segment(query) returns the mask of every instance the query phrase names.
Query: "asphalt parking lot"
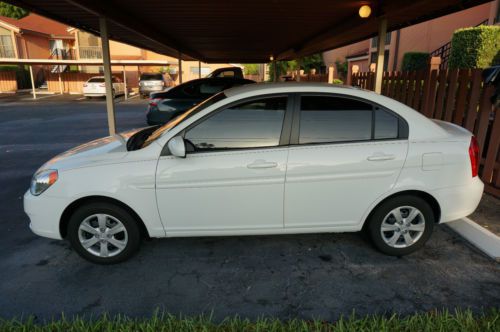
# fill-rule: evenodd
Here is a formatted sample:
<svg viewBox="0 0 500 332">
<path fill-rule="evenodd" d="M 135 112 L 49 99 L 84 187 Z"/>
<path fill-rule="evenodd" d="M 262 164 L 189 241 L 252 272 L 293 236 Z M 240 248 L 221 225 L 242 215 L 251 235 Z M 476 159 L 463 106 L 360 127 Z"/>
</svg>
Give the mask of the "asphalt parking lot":
<svg viewBox="0 0 500 332">
<path fill-rule="evenodd" d="M 156 309 L 184 315 L 213 314 L 216 319 L 235 315 L 251 318 L 270 316 L 281 318 L 318 318 L 330 320 L 355 312 L 360 315 L 397 312 L 403 314 L 446 308 L 470 308 L 477 311 L 483 308 L 500 307 L 500 266 L 472 248 L 445 226 L 436 227 L 433 236 L 424 249 L 412 255 L 401 258 L 389 257 L 379 253 L 359 234 L 341 234 L 163 239 L 145 242 L 137 256 L 128 262 L 112 266 L 94 265 L 83 260 L 64 242 L 37 237 L 28 229 L 28 219 L 22 208 L 22 196 L 28 187 L 32 173 L 49 158 L 69 148 L 107 134 L 107 126 L 104 100 L 83 100 L 76 96 L 53 96 L 34 101 L 8 96 L 0 96 L 0 315 L 5 318 L 32 314 L 41 319 L 56 317 L 63 312 L 67 315 L 95 315 L 103 312 L 127 314 L 133 316 L 149 316 Z M 145 101 L 135 98 L 127 101 L 117 100 L 117 129 L 123 130 L 145 126 Z"/>
</svg>

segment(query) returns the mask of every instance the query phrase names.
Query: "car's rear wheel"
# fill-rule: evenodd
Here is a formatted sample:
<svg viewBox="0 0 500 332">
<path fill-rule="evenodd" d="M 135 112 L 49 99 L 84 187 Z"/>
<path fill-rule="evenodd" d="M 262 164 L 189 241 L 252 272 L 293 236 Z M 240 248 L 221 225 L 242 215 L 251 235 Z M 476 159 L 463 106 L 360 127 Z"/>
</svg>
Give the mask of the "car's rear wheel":
<svg viewBox="0 0 500 332">
<path fill-rule="evenodd" d="M 129 258 L 138 250 L 141 238 L 139 226 L 133 216 L 126 210 L 119 206 L 107 203 L 94 203 L 82 206 L 75 211 L 71 217 L 68 224 L 68 238 L 72 246 L 80 256 L 92 262 L 102 264 L 112 264 L 124 261 Z"/>
<path fill-rule="evenodd" d="M 401 256 L 409 254 L 417 250 L 423 246 L 431 236 L 435 220 L 433 211 L 430 205 L 422 198 L 415 196 L 399 196 L 390 199 L 380 205 L 373 213 L 368 221 L 371 238 L 375 246 L 382 252 L 389 255 L 397 256 Z"/>
</svg>

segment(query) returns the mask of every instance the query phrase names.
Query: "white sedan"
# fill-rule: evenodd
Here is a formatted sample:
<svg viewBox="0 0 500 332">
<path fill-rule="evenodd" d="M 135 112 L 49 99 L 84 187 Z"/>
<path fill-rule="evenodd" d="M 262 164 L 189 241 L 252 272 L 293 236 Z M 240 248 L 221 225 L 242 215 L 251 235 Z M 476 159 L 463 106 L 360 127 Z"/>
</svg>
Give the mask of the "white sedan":
<svg viewBox="0 0 500 332">
<path fill-rule="evenodd" d="M 429 119 L 398 101 L 367 91 L 323 84 L 280 83 L 247 85 L 221 92 L 161 127 L 150 127 L 93 141 L 63 153 L 43 165 L 33 177 L 30 189 L 24 195 L 24 208 L 31 221 L 30 228 L 38 235 L 56 239 L 68 239 L 80 256 L 97 263 L 115 263 L 129 258 L 138 248 L 142 237 L 168 237 L 351 232 L 366 230 L 379 250 L 388 255 L 406 255 L 423 246 L 431 235 L 434 224 L 447 222 L 466 216 L 475 210 L 481 198 L 484 186 L 477 174 L 479 158 L 476 140 L 468 131 L 453 124 Z"/>
<path fill-rule="evenodd" d="M 105 80 L 104 76 L 96 76 L 91 78 L 83 84 L 83 95 L 86 97 L 101 97 L 106 96 Z M 123 95 L 125 92 L 125 86 L 123 81 L 118 78 L 113 76 L 112 81 L 113 91 L 112 89 L 113 96 Z"/>
</svg>

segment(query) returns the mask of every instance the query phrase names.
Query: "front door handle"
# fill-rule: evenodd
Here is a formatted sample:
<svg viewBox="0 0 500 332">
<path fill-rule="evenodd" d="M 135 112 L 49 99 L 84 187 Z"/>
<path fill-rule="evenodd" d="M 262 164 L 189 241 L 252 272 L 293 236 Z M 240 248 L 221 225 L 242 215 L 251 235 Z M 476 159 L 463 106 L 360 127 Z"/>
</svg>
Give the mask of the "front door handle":
<svg viewBox="0 0 500 332">
<path fill-rule="evenodd" d="M 273 168 L 277 167 L 278 164 L 275 162 L 268 162 L 264 160 L 257 160 L 252 163 L 247 165 L 247 168 L 252 169 L 256 169 Z"/>
<path fill-rule="evenodd" d="M 370 156 L 366 159 L 369 161 L 380 161 L 393 160 L 395 159 L 395 155 L 389 154 L 375 154 Z"/>
</svg>

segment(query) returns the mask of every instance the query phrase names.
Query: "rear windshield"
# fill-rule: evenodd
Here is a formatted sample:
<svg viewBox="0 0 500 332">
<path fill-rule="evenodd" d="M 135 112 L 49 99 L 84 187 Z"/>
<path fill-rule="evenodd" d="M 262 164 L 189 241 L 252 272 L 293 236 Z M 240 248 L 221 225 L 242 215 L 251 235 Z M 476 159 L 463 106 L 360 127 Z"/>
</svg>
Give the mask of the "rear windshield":
<svg viewBox="0 0 500 332">
<path fill-rule="evenodd" d="M 105 79 L 103 78 L 92 78 L 88 80 L 88 83 L 101 83 L 105 82 Z"/>
<path fill-rule="evenodd" d="M 140 78 L 140 80 L 144 81 L 151 80 L 161 80 L 163 79 L 162 74 L 142 74 Z"/>
</svg>

